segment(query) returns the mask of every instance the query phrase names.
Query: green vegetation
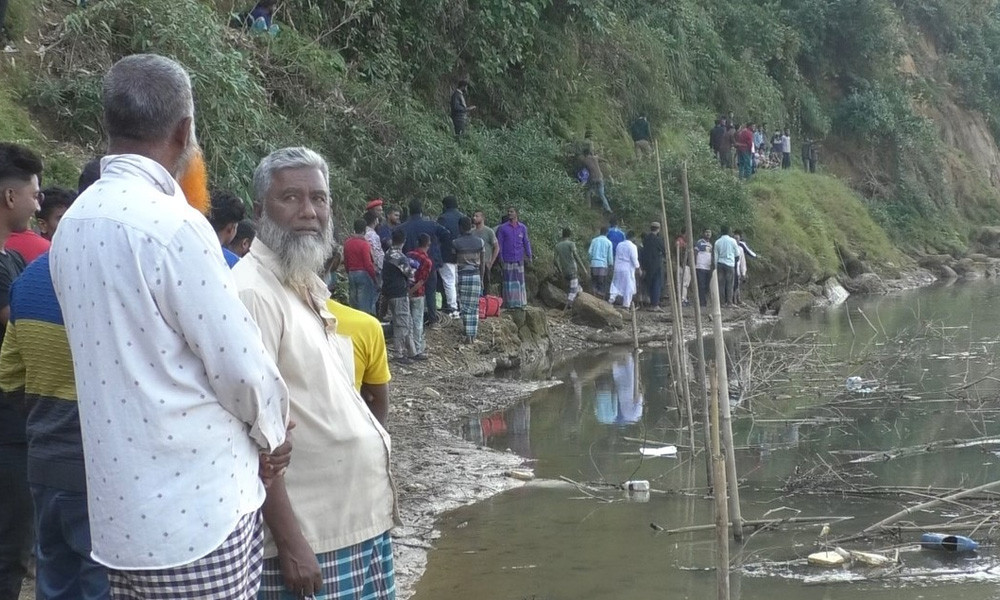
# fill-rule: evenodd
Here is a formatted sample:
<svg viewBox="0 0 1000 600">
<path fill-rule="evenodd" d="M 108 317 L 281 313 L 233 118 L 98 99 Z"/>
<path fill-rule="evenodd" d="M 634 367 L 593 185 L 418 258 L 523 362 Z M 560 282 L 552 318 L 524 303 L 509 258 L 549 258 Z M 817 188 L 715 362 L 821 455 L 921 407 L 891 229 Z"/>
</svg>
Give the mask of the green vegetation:
<svg viewBox="0 0 1000 600">
<path fill-rule="evenodd" d="M 989 129 L 998 130 L 995 99 L 1000 91 L 1000 13 L 999 0 L 770 0 L 477 0 L 473 2 L 386 0 L 285 0 L 277 17 L 282 29 L 278 37 L 256 36 L 227 26 L 231 14 L 251 7 L 232 0 L 94 0 L 82 11 L 50 0 L 13 0 L 11 28 L 46 49 L 39 57 L 27 45 L 18 56 L 19 65 L 0 69 L 0 80 L 18 96 L 16 104 L 0 96 L 0 135 L 30 142 L 62 161 L 100 147 L 99 96 L 101 74 L 120 56 L 135 52 L 159 52 L 179 59 L 194 76 L 199 131 L 214 184 L 247 193 L 251 172 L 261 156 L 283 144 L 309 145 L 321 151 L 331 163 L 331 183 L 342 221 L 357 213 L 370 195 L 403 205 L 412 197 L 424 198 L 433 213 L 442 195 L 457 194 L 464 207 L 480 207 L 496 219 L 507 204 L 517 205 L 542 250 L 569 224 L 582 243 L 602 221 L 573 178 L 583 144 L 592 144 L 602 159 L 613 208 L 629 226 L 642 228 L 661 213 L 655 163 L 635 158 L 627 126 L 638 114 L 648 115 L 660 146 L 671 231 L 681 223 L 679 173 L 688 164 L 696 227 L 740 226 L 769 251 L 763 265 L 771 282 L 838 272 L 837 245 L 880 262 L 902 260 L 887 240 L 909 250 L 960 250 L 971 225 L 1000 217 L 1000 196 L 976 168 L 975 156 L 947 147 L 929 117 L 944 103 L 983 114 Z M 748 187 L 717 167 L 707 149 L 707 132 L 717 114 L 731 112 L 738 118 L 791 128 L 795 144 L 806 137 L 822 140 L 821 166 L 842 180 L 796 173 L 764 174 Z M 477 105 L 469 135 L 455 140 L 446 109 L 452 83 L 459 77 L 471 79 L 470 103 Z M 899 69 L 904 56 L 918 64 L 916 71 Z"/>
</svg>

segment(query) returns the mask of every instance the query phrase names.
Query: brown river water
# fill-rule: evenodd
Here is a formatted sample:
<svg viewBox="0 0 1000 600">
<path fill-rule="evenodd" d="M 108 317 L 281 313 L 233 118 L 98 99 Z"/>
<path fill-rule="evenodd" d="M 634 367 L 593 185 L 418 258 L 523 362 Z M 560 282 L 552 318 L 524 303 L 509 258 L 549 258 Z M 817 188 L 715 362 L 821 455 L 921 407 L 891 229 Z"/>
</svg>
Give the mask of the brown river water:
<svg viewBox="0 0 1000 600">
<path fill-rule="evenodd" d="M 734 432 L 744 519 L 846 515 L 852 520 L 831 523 L 830 539 L 849 535 L 922 499 L 912 496 L 852 496 L 837 491 L 871 486 L 970 487 L 1000 479 L 1000 442 L 855 465 L 844 465 L 868 451 L 886 450 L 946 439 L 1000 435 L 996 353 L 1000 334 L 1000 287 L 985 282 L 927 288 L 882 298 L 859 299 L 806 316 L 762 326 L 748 335 L 741 330 L 727 337 L 734 407 Z M 705 460 L 682 447 L 675 458 L 640 458 L 641 440 L 687 444 L 687 436 L 672 393 L 664 350 L 650 349 L 635 355 L 624 350 L 584 354 L 550 373 L 562 382 L 499 414 L 472 416 L 455 426 L 468 440 L 523 456 L 538 479 L 528 485 L 447 514 L 438 525 L 442 533 L 429 557 L 427 571 L 416 587 L 415 600 L 698 599 L 715 597 L 714 532 L 671 534 L 654 529 L 713 523 L 712 500 L 706 496 Z M 822 599 L 1000 598 L 1000 564 L 989 522 L 971 536 L 983 545 L 976 554 L 958 555 L 918 549 L 920 531 L 841 544 L 859 550 L 899 549 L 900 564 L 893 573 L 857 567 L 826 569 L 806 565 L 803 557 L 822 548 L 821 523 L 748 534 L 742 545 L 731 541 L 733 600 Z M 943 504 L 904 519 L 922 526 L 975 517 L 965 505 Z M 647 480 L 653 491 L 647 498 L 602 485 Z M 861 377 L 863 392 L 845 390 L 848 377 Z M 560 480 L 562 476 L 589 485 L 583 490 Z"/>
</svg>

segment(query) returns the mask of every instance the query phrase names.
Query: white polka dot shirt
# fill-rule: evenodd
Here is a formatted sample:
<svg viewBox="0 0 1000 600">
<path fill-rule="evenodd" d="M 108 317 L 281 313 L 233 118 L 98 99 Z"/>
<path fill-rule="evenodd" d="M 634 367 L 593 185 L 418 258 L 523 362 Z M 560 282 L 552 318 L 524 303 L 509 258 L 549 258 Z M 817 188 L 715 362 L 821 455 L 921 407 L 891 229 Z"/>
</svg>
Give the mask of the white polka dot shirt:
<svg viewBox="0 0 1000 600">
<path fill-rule="evenodd" d="M 98 562 L 115 569 L 158 569 L 187 564 L 213 551 L 232 532 L 241 516 L 260 508 L 265 494 L 258 476 L 258 453 L 283 443 L 288 406 L 288 391 L 262 342 L 260 332 L 240 300 L 215 235 L 204 216 L 188 205 L 178 185 L 161 165 L 137 155 L 115 155 L 102 160 L 102 178 L 82 194 L 62 219 L 51 249 L 51 270 L 73 356 L 86 463 L 93 555 Z"/>
</svg>

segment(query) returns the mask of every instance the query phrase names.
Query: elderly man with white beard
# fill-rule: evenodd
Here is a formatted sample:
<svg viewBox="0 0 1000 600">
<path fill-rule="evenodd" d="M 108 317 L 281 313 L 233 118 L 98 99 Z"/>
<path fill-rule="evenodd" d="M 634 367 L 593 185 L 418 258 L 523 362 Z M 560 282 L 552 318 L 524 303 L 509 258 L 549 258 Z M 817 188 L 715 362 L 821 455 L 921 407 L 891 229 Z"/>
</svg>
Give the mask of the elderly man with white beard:
<svg viewBox="0 0 1000 600">
<path fill-rule="evenodd" d="M 258 234 L 247 255 L 233 268 L 239 295 L 261 328 L 263 339 L 290 390 L 292 421 L 296 423 L 294 457 L 286 472 L 269 486 L 263 512 L 267 531 L 260 599 L 328 598 L 360 600 L 391 599 L 395 596 L 390 529 L 394 526 L 395 498 L 389 468 L 389 436 L 369 410 L 353 385 L 353 350 L 344 348 L 336 331 L 336 318 L 325 308 L 329 293 L 319 274 L 333 246 L 327 162 L 315 152 L 302 147 L 279 149 L 263 159 L 254 173 L 253 191 Z"/>
</svg>

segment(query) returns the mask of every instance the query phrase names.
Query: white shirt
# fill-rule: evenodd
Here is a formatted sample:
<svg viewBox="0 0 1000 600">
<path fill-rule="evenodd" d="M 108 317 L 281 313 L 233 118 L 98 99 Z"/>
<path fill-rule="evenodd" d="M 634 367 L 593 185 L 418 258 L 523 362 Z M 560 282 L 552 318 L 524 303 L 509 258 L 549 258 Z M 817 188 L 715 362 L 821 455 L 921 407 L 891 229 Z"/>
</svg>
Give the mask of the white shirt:
<svg viewBox="0 0 1000 600">
<path fill-rule="evenodd" d="M 291 420 L 295 422 L 293 458 L 283 479 L 298 523 L 314 554 L 335 551 L 378 536 L 394 526 L 394 491 L 390 473 L 390 437 L 374 417 L 354 387 L 353 348 L 345 337 L 337 334 L 337 320 L 327 308 L 328 291 L 319 276 L 313 276 L 309 282 L 293 288 L 278 280 L 279 258 L 259 238 L 254 241 L 249 252 L 233 269 L 239 295 L 260 327 L 266 349 L 273 356 L 289 389 L 291 400 Z M 278 555 L 270 531 L 266 531 L 265 558 Z"/>
<path fill-rule="evenodd" d="M 205 217 L 187 204 L 179 186 L 158 163 L 137 155 L 114 155 L 102 159 L 102 178 L 76 200 L 63 218 L 51 248 L 51 271 L 73 357 L 86 464 L 93 558 L 114 569 L 164 569 L 192 562 L 216 549 L 232 532 L 241 516 L 259 509 L 265 496 L 258 474 L 258 450 L 270 450 L 283 443 L 288 400 L 287 389 L 262 342 L 259 330 L 240 301 L 216 237 Z"/>
<path fill-rule="evenodd" d="M 781 148 L 783 153 L 791 153 L 791 141 L 790 136 L 784 134 L 781 138 Z"/>
</svg>

